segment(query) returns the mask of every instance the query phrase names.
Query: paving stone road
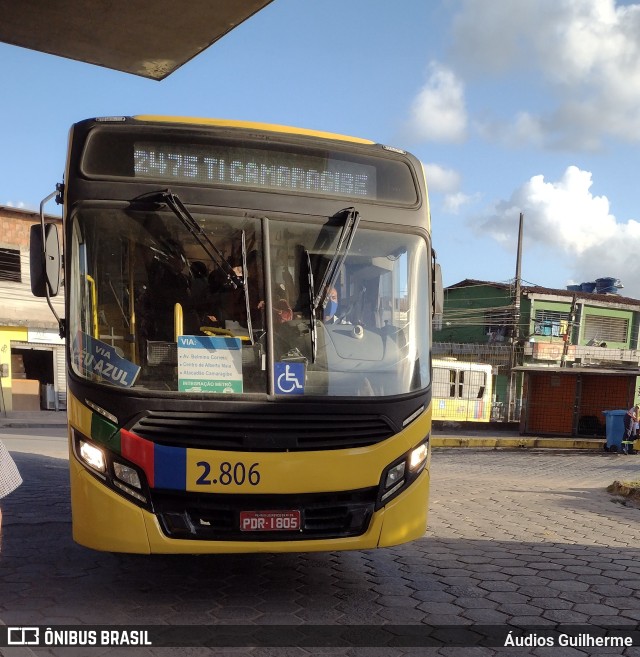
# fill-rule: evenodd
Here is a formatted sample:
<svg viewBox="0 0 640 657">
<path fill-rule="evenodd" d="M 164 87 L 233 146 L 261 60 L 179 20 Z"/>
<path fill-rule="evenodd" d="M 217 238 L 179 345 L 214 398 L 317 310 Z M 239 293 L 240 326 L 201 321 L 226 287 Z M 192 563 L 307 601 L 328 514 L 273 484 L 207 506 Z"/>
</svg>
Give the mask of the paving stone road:
<svg viewBox="0 0 640 657">
<path fill-rule="evenodd" d="M 639 479 L 640 457 L 551 450 L 517 450 L 435 449 L 433 454 L 430 523 L 426 537 L 407 545 L 376 551 L 278 555 L 142 556 L 103 554 L 78 547 L 70 538 L 67 465 L 65 460 L 13 452 L 26 483 L 4 502 L 5 523 L 0 562 L 0 618 L 7 625 L 169 624 L 184 625 L 283 625 L 372 626 L 419 624 L 462 628 L 473 626 L 537 626 L 557 624 L 626 626 L 635 630 L 640 620 L 640 510 L 614 499 L 604 489 L 616 479 Z M 172 655 L 238 657 L 333 655 L 384 657 L 391 655 L 431 655 L 475 657 L 498 655 L 572 656 L 609 655 L 640 656 L 640 646 L 627 648 L 545 647 L 407 647 L 241 648 L 20 648 L 0 649 L 4 657 L 73 655 L 79 657 Z"/>
</svg>

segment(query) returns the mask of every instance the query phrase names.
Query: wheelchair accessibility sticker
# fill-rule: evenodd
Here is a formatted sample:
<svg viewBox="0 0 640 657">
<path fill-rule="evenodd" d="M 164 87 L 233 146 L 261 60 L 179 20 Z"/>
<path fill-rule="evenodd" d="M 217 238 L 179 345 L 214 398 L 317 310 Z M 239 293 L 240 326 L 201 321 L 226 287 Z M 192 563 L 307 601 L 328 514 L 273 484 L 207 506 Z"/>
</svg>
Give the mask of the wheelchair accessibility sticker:
<svg viewBox="0 0 640 657">
<path fill-rule="evenodd" d="M 276 394 L 304 394 L 305 368 L 304 363 L 275 362 L 275 390 Z"/>
</svg>

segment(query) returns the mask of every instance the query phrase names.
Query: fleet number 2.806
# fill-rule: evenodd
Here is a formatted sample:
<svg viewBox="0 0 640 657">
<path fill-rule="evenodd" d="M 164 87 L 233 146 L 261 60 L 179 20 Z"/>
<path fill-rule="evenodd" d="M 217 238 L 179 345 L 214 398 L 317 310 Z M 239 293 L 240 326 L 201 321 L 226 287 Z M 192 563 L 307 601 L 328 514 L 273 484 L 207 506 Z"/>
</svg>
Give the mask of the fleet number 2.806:
<svg viewBox="0 0 640 657">
<path fill-rule="evenodd" d="M 226 486 L 233 485 L 240 486 L 246 483 L 252 486 L 257 486 L 261 478 L 258 469 L 259 463 L 254 463 L 247 467 L 243 462 L 221 462 L 217 470 L 213 469 L 210 463 L 206 461 L 200 461 L 195 464 L 201 471 L 200 476 L 196 479 L 196 484 L 204 486 L 211 485 L 218 485 Z"/>
</svg>

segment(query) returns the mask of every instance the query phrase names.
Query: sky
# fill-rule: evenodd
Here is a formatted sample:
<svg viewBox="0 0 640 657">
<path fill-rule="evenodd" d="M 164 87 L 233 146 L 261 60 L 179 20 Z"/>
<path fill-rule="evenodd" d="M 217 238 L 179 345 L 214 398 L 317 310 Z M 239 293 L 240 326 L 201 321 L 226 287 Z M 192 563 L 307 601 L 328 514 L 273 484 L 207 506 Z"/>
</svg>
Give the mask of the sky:
<svg viewBox="0 0 640 657">
<path fill-rule="evenodd" d="M 152 114 L 209 117 L 277 123 L 362 137 L 410 151 L 425 164 L 430 195 L 433 241 L 447 286 L 468 278 L 506 283 L 515 277 L 519 214 L 524 213 L 522 277 L 526 283 L 556 288 L 610 276 L 621 280 L 623 295 L 640 299 L 640 185 L 638 149 L 640 142 L 640 3 L 604 0 L 332 0 L 276 0 L 161 82 L 0 43 L 0 82 L 3 92 L 0 107 L 0 204 L 34 210 L 62 179 L 68 131 L 72 123 L 94 116 Z"/>
</svg>

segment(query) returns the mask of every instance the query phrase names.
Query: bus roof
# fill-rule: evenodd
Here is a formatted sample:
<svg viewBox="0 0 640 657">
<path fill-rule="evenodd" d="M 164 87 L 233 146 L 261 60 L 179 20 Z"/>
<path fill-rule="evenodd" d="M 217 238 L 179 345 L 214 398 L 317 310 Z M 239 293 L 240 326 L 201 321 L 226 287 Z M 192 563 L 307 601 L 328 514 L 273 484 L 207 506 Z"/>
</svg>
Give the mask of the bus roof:
<svg viewBox="0 0 640 657">
<path fill-rule="evenodd" d="M 467 361 L 462 361 L 455 358 L 450 358 L 447 357 L 443 358 L 433 358 L 432 365 L 434 368 L 459 369 L 481 371 L 485 371 L 489 372 L 492 371 L 492 365 L 488 363 L 483 363 Z"/>
<path fill-rule="evenodd" d="M 0 41 L 15 45 L 154 79 L 161 80 L 269 4 L 272 0 L 193 0 L 186 2 L 171 0 L 112 0 L 108 3 L 98 0 L 33 0 L 27 2 L 1 0 Z"/>
<path fill-rule="evenodd" d="M 145 115 L 138 115 L 133 117 L 135 120 L 149 122 L 177 123 L 191 125 L 200 125 L 224 127 L 302 135 L 369 145 L 376 144 L 373 141 L 339 134 L 281 125 L 264 123 L 232 120 L 167 116 Z"/>
</svg>

